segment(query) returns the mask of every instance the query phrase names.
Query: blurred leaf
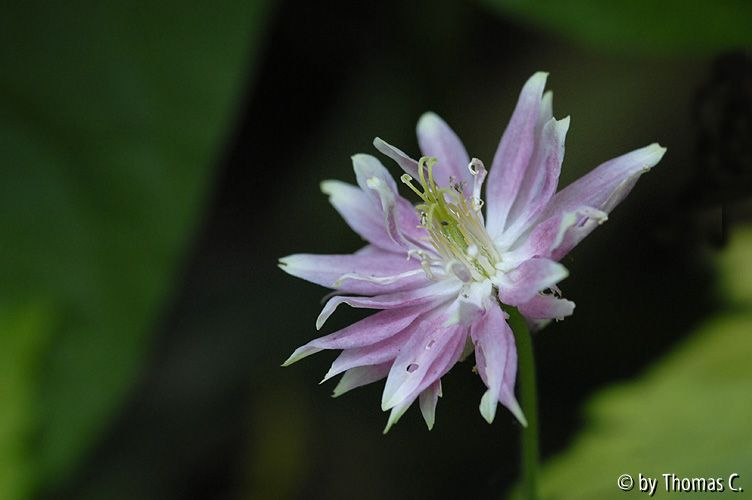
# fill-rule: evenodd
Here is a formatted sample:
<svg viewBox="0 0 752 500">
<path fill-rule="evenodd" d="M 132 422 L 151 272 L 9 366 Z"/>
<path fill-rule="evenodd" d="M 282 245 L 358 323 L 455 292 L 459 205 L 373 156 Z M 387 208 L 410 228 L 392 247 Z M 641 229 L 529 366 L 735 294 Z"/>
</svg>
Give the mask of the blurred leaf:
<svg viewBox="0 0 752 500">
<path fill-rule="evenodd" d="M 553 1 L 497 0 L 482 0 L 498 11 L 520 19 L 536 26 L 558 33 L 595 49 L 649 54 L 710 54 L 725 50 L 748 47 L 752 46 L 752 32 L 749 28 L 749 21 L 752 17 L 752 3 L 742 0 L 721 0 L 714 2 L 686 2 L 679 0 L 666 0 L 659 2 L 648 0 L 623 0 L 608 2 L 594 2 L 586 0 Z"/>
<path fill-rule="evenodd" d="M 252 63 L 252 49 L 258 41 L 267 1 L 231 1 L 188 5 L 182 2 L 21 2 L 5 5 L 0 20 L 0 149 L 3 153 L 0 187 L 0 308 L 13 311 L 16 303 L 50 303 L 50 317 L 40 321 L 22 311 L 19 320 L 2 322 L 2 355 L 16 363 L 2 380 L 2 407 L 8 407 L 9 444 L 0 448 L 0 462 L 31 483 L 62 480 L 91 446 L 131 387 L 155 320 L 166 299 L 202 207 L 211 176 Z"/>
<path fill-rule="evenodd" d="M 637 480 L 638 474 L 659 479 L 657 496 L 666 495 L 663 474 L 675 474 L 680 478 L 722 478 L 727 492 L 729 474 L 739 473 L 743 476 L 735 484 L 742 487 L 750 480 L 744 474 L 752 468 L 752 449 L 748 444 L 752 438 L 749 423 L 752 419 L 752 406 L 748 397 L 752 392 L 752 367 L 749 362 L 752 357 L 752 297 L 749 293 L 749 284 L 752 280 L 752 268 L 742 264 L 742 257 L 752 254 L 752 228 L 734 233 L 732 244 L 722 257 L 720 267 L 723 271 L 728 293 L 732 292 L 731 308 L 703 323 L 691 338 L 639 380 L 602 391 L 589 404 L 585 429 L 566 452 L 545 464 L 542 476 L 542 497 L 549 500 L 560 499 L 597 500 L 618 496 L 617 478 L 626 472 Z M 703 498 L 703 493 L 693 493 L 693 497 Z M 705 493 L 710 497 L 718 493 Z"/>
<path fill-rule="evenodd" d="M 34 397 L 36 377 L 43 353 L 48 344 L 51 327 L 51 311 L 41 305 L 4 304 L 0 309 L 0 399 L 1 403 L 0 408 L 0 498 L 7 499 L 23 498 L 30 492 L 34 462 L 34 457 L 28 445 L 28 436 L 33 432 L 36 418 Z"/>
</svg>

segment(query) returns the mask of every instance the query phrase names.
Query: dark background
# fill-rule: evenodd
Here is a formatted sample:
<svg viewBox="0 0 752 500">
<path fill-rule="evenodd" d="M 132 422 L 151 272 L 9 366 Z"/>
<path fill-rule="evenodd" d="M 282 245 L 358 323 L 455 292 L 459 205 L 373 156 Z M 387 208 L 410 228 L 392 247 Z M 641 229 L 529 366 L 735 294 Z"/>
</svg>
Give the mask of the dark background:
<svg viewBox="0 0 752 500">
<path fill-rule="evenodd" d="M 618 2 L 600 9 L 581 2 L 533 7 L 521 2 L 276 2 L 201 6 L 133 4 L 113 7 L 84 2 L 62 7 L 34 3 L 10 8 L 2 23 L 2 146 L 6 150 L 0 193 L 3 205 L 0 306 L 3 363 L 0 462 L 6 482 L 4 498 L 149 499 L 236 498 L 499 498 L 517 478 L 518 424 L 503 410 L 489 427 L 476 408 L 484 389 L 466 361 L 446 376 L 435 429 L 428 433 L 415 407 L 384 437 L 385 414 L 379 411 L 380 383 L 331 400 L 332 384 L 316 385 L 335 356 L 325 352 L 286 369 L 278 367 L 293 349 L 315 336 L 314 322 L 326 290 L 292 278 L 276 268 L 277 258 L 298 252 L 347 253 L 362 245 L 320 194 L 317 183 L 329 177 L 353 182 L 348 156 L 361 151 L 376 154 L 370 144 L 376 134 L 415 155 L 414 126 L 422 111 L 435 110 L 453 126 L 472 154 L 489 162 L 524 81 L 536 70 L 549 70 L 556 117 L 573 115 L 561 181 L 566 184 L 609 158 L 656 141 L 669 148 L 666 156 L 600 229 L 563 261 L 572 273 L 561 288 L 578 305 L 575 315 L 535 336 L 544 458 L 565 449 L 582 426 L 581 405 L 596 389 L 642 374 L 720 305 L 712 256 L 725 247 L 729 228 L 748 219 L 738 205 L 750 192 L 752 81 L 746 3 L 720 2 L 711 10 L 694 12 L 675 2 Z M 358 313 L 340 310 L 322 334 L 349 323 Z"/>
</svg>

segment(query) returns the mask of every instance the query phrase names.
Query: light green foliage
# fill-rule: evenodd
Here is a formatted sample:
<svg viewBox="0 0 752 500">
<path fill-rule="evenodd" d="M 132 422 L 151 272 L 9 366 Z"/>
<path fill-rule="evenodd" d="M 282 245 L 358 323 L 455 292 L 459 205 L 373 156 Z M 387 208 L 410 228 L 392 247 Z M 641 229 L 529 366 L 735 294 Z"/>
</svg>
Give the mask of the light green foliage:
<svg viewBox="0 0 752 500">
<path fill-rule="evenodd" d="M 722 254 L 720 264 L 730 307 L 703 322 L 689 339 L 638 380 L 606 389 L 594 397 L 587 407 L 584 430 L 576 437 L 567 451 L 549 461 L 542 471 L 542 492 L 545 499 L 599 500 L 618 497 L 617 478 L 622 474 L 629 473 L 636 479 L 639 473 L 659 479 L 657 497 L 666 497 L 662 474 L 675 474 L 679 477 L 722 478 L 726 489 L 728 476 L 735 472 L 741 475 L 736 485 L 752 489 L 749 473 L 752 468 L 752 432 L 749 424 L 752 420 L 752 364 L 752 295 L 748 286 L 752 281 L 752 266 L 740 264 L 752 254 L 752 229 L 735 232 L 730 246 Z M 692 493 L 693 498 L 715 497 L 719 493 Z M 630 495 L 643 495 L 633 490 Z"/>
<path fill-rule="evenodd" d="M 584 0 L 553 1 L 499 0 L 483 0 L 500 12 L 520 19 L 530 24 L 550 30 L 601 51 L 610 51 L 665 55 L 670 54 L 712 54 L 722 50 L 748 47 L 752 46 L 752 32 L 749 28 L 749 21 L 752 17 L 752 3 L 742 0 L 721 0 L 713 2 L 687 2 L 680 0 L 622 0 L 607 2 L 599 2 Z"/>
<path fill-rule="evenodd" d="M 149 334 L 165 301 L 201 210 L 206 190 L 237 110 L 237 100 L 249 75 L 252 52 L 267 2 L 224 1 L 219 3 L 147 2 L 105 3 L 87 1 L 8 4 L 0 17 L 3 49 L 0 53 L 0 149 L 3 153 L 0 174 L 0 354 L 2 362 L 0 432 L 0 499 L 23 498 L 39 484 L 54 484 L 75 468 L 127 394 L 143 356 Z"/>
</svg>

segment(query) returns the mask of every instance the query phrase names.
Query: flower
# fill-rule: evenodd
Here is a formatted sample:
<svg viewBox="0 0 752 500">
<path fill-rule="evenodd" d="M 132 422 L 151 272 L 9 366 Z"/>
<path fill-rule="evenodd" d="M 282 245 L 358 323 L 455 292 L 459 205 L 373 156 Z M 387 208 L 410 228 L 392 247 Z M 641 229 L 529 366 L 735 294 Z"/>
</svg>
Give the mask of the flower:
<svg viewBox="0 0 752 500">
<path fill-rule="evenodd" d="M 422 156 L 419 162 L 377 137 L 373 145 L 403 168 L 402 182 L 419 197 L 416 207 L 398 193 L 397 183 L 374 156 L 359 154 L 352 157 L 357 186 L 333 180 L 323 182 L 321 188 L 350 227 L 369 243 L 363 248 L 349 255 L 296 254 L 280 259 L 280 267 L 290 274 L 336 290 L 315 322 L 318 330 L 340 304 L 380 311 L 339 331 L 311 341 L 294 351 L 283 367 L 324 349 L 342 350 L 323 380 L 342 374 L 333 396 L 386 377 L 381 409 L 390 411 L 385 433 L 417 398 L 428 429 L 433 427 L 437 400 L 441 395 L 441 377 L 474 349 L 477 371 L 487 388 L 480 402 L 480 413 L 490 424 L 500 402 L 525 426 L 526 421 L 514 394 L 517 360 L 515 344 L 505 308 L 514 307 L 535 327 L 573 314 L 574 303 L 561 297 L 557 284 L 569 274 L 559 260 L 601 223 L 632 188 L 640 176 L 660 161 L 666 149 L 655 143 L 606 162 L 560 191 L 556 192 L 570 118 L 553 119 L 551 91 L 543 93 L 548 73 L 538 72 L 527 81 L 493 159 L 487 180 L 484 217 L 481 191 L 487 172 L 482 161 L 469 157 L 461 141 L 442 119 L 432 112 L 422 115 L 416 128 Z"/>
</svg>

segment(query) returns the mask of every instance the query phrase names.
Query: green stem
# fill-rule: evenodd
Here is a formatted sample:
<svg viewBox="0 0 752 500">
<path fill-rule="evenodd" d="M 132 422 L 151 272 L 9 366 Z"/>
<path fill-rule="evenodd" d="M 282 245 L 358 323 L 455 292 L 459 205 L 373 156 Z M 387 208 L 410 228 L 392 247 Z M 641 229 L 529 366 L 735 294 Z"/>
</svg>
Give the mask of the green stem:
<svg viewBox="0 0 752 500">
<path fill-rule="evenodd" d="M 528 425 L 522 430 L 522 482 L 525 500 L 538 500 L 539 437 L 538 426 L 537 391 L 533 348 L 530 334 L 525 321 L 516 308 L 505 308 L 509 315 L 509 323 L 514 335 L 518 357 L 518 366 L 520 394 L 520 403 Z"/>
</svg>

